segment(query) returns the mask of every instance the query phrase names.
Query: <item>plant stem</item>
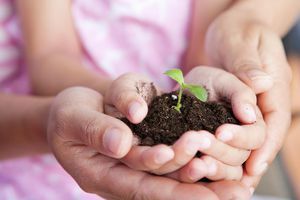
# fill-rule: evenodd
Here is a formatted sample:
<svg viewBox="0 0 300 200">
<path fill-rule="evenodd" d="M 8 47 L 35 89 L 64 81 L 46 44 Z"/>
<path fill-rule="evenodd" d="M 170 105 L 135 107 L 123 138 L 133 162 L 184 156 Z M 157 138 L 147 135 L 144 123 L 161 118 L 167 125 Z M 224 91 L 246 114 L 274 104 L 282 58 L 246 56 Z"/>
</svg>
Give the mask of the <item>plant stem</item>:
<svg viewBox="0 0 300 200">
<path fill-rule="evenodd" d="M 182 105 L 181 106 L 181 101 L 183 90 L 183 86 L 182 88 L 181 86 L 179 91 L 177 104 L 175 108 L 179 113 L 180 111 L 180 109 Z"/>
</svg>

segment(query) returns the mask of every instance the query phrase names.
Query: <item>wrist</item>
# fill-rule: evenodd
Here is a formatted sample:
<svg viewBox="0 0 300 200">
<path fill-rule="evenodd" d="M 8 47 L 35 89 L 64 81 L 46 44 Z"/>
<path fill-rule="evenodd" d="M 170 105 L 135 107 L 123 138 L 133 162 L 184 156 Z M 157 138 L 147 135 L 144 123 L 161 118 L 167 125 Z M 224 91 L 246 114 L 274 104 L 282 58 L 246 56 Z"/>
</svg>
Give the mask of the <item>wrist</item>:
<svg viewBox="0 0 300 200">
<path fill-rule="evenodd" d="M 109 89 L 113 81 L 113 80 L 109 78 L 105 78 L 104 76 L 100 76 L 99 74 L 92 74 L 88 80 L 86 80 L 85 84 L 83 86 L 90 88 L 97 91 L 98 92 L 104 96 Z"/>
<path fill-rule="evenodd" d="M 4 159 L 23 156 L 46 153 L 50 152 L 47 143 L 46 134 L 48 113 L 49 113 L 50 106 L 52 99 L 50 98 L 44 98 L 31 96 L 13 95 L 0 95 L 0 100 L 0 159 Z"/>
<path fill-rule="evenodd" d="M 28 117 L 25 126 L 27 126 L 26 130 L 30 130 L 29 133 L 29 137 L 33 140 L 34 146 L 33 144 L 34 149 L 31 151 L 34 153 L 39 153 L 37 154 L 44 153 L 49 153 L 50 151 L 47 140 L 47 129 L 48 119 L 53 98 L 49 97 L 47 98 L 38 98 L 36 103 L 35 106 L 35 112 L 32 112 L 31 117 Z"/>
<path fill-rule="evenodd" d="M 264 26 L 271 30 L 275 33 L 281 36 L 285 35 L 288 30 L 293 26 L 294 22 L 298 19 L 299 15 L 300 8 L 300 4 L 298 0 L 281 0 L 277 1 L 269 0 L 236 0 L 233 4 L 226 12 L 234 13 L 237 17 L 236 19 L 246 21 L 244 22 L 250 23 L 248 22 L 259 24 Z"/>
<path fill-rule="evenodd" d="M 46 96 L 54 96 L 65 89 L 70 87 L 77 86 L 81 86 L 90 88 L 95 90 L 101 93 L 105 93 L 111 82 L 111 80 L 85 67 L 81 61 L 81 59 L 75 56 L 64 54 L 52 53 L 45 56 L 36 57 L 35 59 L 28 60 L 30 68 L 29 69 L 32 86 L 34 94 Z"/>
</svg>

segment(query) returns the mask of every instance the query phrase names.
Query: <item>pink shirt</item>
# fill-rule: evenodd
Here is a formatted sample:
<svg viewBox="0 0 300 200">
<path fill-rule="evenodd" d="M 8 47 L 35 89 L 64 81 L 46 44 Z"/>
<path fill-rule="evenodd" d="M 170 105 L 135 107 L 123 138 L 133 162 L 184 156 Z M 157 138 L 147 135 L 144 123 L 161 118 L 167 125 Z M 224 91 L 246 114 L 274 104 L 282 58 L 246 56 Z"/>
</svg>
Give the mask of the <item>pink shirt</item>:
<svg viewBox="0 0 300 200">
<path fill-rule="evenodd" d="M 86 0 L 73 0 L 72 10 L 75 24 L 84 52 L 83 59 L 87 67 L 99 73 L 105 74 L 114 78 L 126 72 L 139 72 L 147 75 L 164 88 L 170 88 L 170 83 L 163 78 L 157 79 L 167 69 L 178 65 L 186 46 L 186 35 L 192 0 L 179 1 L 169 0 Z M 0 199 L 6 200 L 21 199 L 50 199 L 62 200 L 85 199 L 100 199 L 93 195 L 89 195 L 83 192 L 66 172 L 61 168 L 52 155 L 10 160 L 0 163 Z M 31 92 L 26 73 L 26 68 L 22 54 L 22 39 L 17 17 L 11 0 L 0 0 L 0 90 L 5 92 L 20 93 L 26 94 Z"/>
</svg>

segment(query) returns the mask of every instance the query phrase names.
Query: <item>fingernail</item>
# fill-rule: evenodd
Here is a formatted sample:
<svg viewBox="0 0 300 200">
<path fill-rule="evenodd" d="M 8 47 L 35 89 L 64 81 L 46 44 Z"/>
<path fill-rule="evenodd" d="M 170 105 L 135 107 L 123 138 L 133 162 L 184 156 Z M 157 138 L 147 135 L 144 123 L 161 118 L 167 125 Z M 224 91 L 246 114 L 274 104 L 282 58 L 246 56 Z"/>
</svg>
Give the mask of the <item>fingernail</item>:
<svg viewBox="0 0 300 200">
<path fill-rule="evenodd" d="M 211 147 L 211 140 L 207 137 L 206 136 L 202 138 L 199 143 L 199 150 L 205 150 Z"/>
<path fill-rule="evenodd" d="M 268 168 L 268 164 L 266 162 L 260 165 L 259 166 L 259 167 L 256 174 L 258 175 L 262 175 L 267 169 Z"/>
<path fill-rule="evenodd" d="M 216 174 L 217 170 L 217 168 L 216 163 L 212 162 L 210 163 L 209 163 L 207 167 L 208 167 L 208 173 L 210 176 L 214 176 Z"/>
<path fill-rule="evenodd" d="M 133 118 L 139 118 L 141 114 L 141 111 L 142 107 L 141 103 L 137 102 L 138 101 L 134 101 L 130 103 L 129 108 L 129 115 Z"/>
<path fill-rule="evenodd" d="M 164 164 L 169 161 L 173 159 L 174 157 L 174 152 L 171 150 L 164 150 L 166 151 L 162 151 L 156 154 L 154 160 L 155 163 L 160 165 Z"/>
<path fill-rule="evenodd" d="M 191 168 L 193 169 L 190 169 L 188 173 L 189 173 L 189 178 L 194 181 L 197 181 L 199 178 L 200 177 L 204 176 L 203 175 L 203 171 L 201 169 L 195 168 Z"/>
<path fill-rule="evenodd" d="M 252 186 L 249 190 L 251 195 L 253 195 L 254 191 L 254 188 Z"/>
<path fill-rule="evenodd" d="M 121 148 L 120 145 L 122 141 L 122 134 L 120 130 L 116 128 L 108 128 L 107 130 L 106 128 L 103 138 L 103 144 L 104 148 L 105 148 L 115 155 L 118 155 Z"/>
<path fill-rule="evenodd" d="M 256 113 L 252 105 L 250 104 L 246 104 L 244 110 L 244 111 L 248 117 L 249 121 L 254 122 L 256 121 Z"/>
<path fill-rule="evenodd" d="M 218 134 L 217 138 L 224 142 L 226 142 L 232 140 L 233 136 L 233 133 L 229 131 L 225 130 L 223 131 L 221 131 L 220 134 Z"/>
<path fill-rule="evenodd" d="M 254 81 L 254 80 L 261 79 L 271 79 L 270 74 L 269 76 L 266 72 L 256 69 L 252 69 L 248 71 L 247 70 L 247 75 L 250 79 Z"/>
</svg>

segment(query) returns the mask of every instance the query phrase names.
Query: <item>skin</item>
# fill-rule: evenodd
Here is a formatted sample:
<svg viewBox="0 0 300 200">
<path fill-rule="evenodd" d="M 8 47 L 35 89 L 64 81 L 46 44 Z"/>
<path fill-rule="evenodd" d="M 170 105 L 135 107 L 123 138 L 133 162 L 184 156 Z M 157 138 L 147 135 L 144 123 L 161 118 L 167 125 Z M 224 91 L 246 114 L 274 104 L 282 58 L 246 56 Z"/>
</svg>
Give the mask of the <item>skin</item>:
<svg viewBox="0 0 300 200">
<path fill-rule="evenodd" d="M 128 199 L 196 199 L 200 198 L 207 199 L 248 199 L 250 194 L 244 186 L 236 182 L 228 181 L 221 181 L 208 184 L 186 184 L 164 177 L 153 176 L 147 173 L 135 170 L 123 164 L 130 152 L 135 151 L 131 148 L 133 141 L 131 131 L 124 123 L 103 113 L 103 97 L 96 91 L 85 88 L 72 88 L 64 91 L 55 98 L 24 96 L 2 95 L 0 107 L 4 114 L 0 121 L 0 131 L 3 141 L 1 158 L 10 158 L 12 154 L 8 154 L 16 145 L 18 152 L 13 152 L 15 157 L 49 152 L 48 143 L 51 150 L 61 164 L 74 178 L 85 191 L 98 194 L 109 199 L 118 199 L 126 197 Z M 211 75 L 218 77 L 223 73 L 228 76 L 226 83 L 230 77 L 242 86 L 235 91 L 227 91 L 233 93 L 243 93 L 248 88 L 234 77 L 220 70 L 201 67 L 199 73 L 207 77 Z M 136 87 L 128 81 L 120 81 L 121 77 L 109 92 L 121 90 L 127 95 Z M 122 137 L 117 145 L 118 141 L 107 140 L 107 134 L 112 130 L 119 129 Z M 122 77 L 130 77 L 130 80 L 143 80 L 140 75 L 127 74 Z M 221 172 L 215 175 L 217 179 L 221 179 L 228 174 Z M 121 176 L 131 177 L 121 182 L 116 181 Z M 231 172 L 231 179 L 242 175 L 235 172 Z M 216 162 L 209 158 L 204 156 L 203 161 Z M 214 88 L 207 88 L 214 93 L 221 92 Z M 123 103 L 118 109 L 123 110 L 128 106 Z M 119 102 L 116 97 L 112 96 L 112 102 Z M 6 132 L 13 138 L 19 138 L 14 140 L 7 137 Z M 27 115 L 34 110 L 35 116 Z M 234 170 L 224 168 L 227 173 Z M 130 94 L 138 97 L 138 92 Z M 48 145 L 46 140 L 46 129 L 47 130 Z M 12 108 L 8 113 L 7 106 Z M 154 192 L 148 188 L 153 188 Z M 223 192 L 225 187 L 227 192 Z M 175 191 L 170 193 L 165 191 Z"/>
<path fill-rule="evenodd" d="M 210 100 L 215 101 L 219 99 L 227 99 L 232 103 L 233 111 L 238 119 L 245 124 L 242 126 L 235 126 L 227 124 L 218 128 L 217 132 L 221 133 L 235 128 L 237 134 L 240 133 L 255 132 L 252 135 L 252 143 L 243 146 L 242 141 L 248 141 L 247 134 L 244 134 L 234 140 L 239 144 L 239 148 L 234 148 L 219 141 L 211 134 L 206 131 L 191 131 L 186 133 L 171 147 L 160 145 L 153 147 L 144 147 L 136 146 L 121 160 L 127 165 L 134 169 L 148 171 L 157 174 L 165 174 L 170 173 L 169 177 L 176 178 L 181 181 L 190 182 L 195 182 L 203 177 L 207 177 L 213 180 L 219 180 L 223 179 L 234 180 L 239 180 L 242 176 L 242 165 L 249 156 L 249 149 L 256 149 L 264 142 L 265 125 L 262 117 L 256 105 L 256 97 L 249 87 L 248 87 L 232 75 L 224 71 L 209 67 L 202 66 L 193 69 L 186 77 L 187 83 L 202 85 L 207 88 L 210 94 Z M 146 116 L 148 107 L 146 102 L 136 90 L 136 83 L 142 82 L 147 85 L 151 85 L 151 81 L 141 75 L 130 73 L 121 76 L 113 82 L 111 87 L 106 94 L 106 101 L 110 106 L 109 110 L 117 116 L 121 114 L 116 114 L 115 110 L 119 111 L 130 120 L 138 123 Z M 191 176 L 188 169 L 178 170 L 192 160 L 197 151 L 200 151 L 208 156 L 198 159 L 190 164 L 193 171 L 197 171 L 199 161 L 202 169 L 200 174 L 196 176 Z M 137 116 L 131 116 L 126 108 L 134 101 L 137 101 L 140 106 L 139 113 L 134 112 Z M 170 156 L 163 163 L 159 164 L 155 162 L 155 156 Z M 252 108 L 255 119 L 252 118 L 247 111 Z M 255 107 L 258 113 L 254 112 Z M 174 172 L 176 170 L 180 171 Z"/>
<path fill-rule="evenodd" d="M 46 137 L 46 128 L 48 112 L 52 98 L 47 97 L 43 98 L 39 98 L 32 96 L 24 96 L 12 95 L 4 94 L 0 93 L 0 113 L 1 111 L 0 120 L 0 160 L 5 159 L 35 154 L 39 154 L 49 152 L 49 148 L 48 145 L 45 145 Z M 28 113 L 32 113 L 29 116 Z"/>
<path fill-rule="evenodd" d="M 249 191 L 242 185 L 238 183 L 230 181 L 221 181 L 217 183 L 201 184 L 186 184 L 164 177 L 155 176 L 141 171 L 136 171 L 121 163 L 119 159 L 114 159 L 110 157 L 111 153 L 105 144 L 105 131 L 113 126 L 127 133 L 126 137 L 132 138 L 132 134 L 128 128 L 123 122 L 102 113 L 103 109 L 103 97 L 96 91 L 87 88 L 79 87 L 67 89 L 54 98 L 45 98 L 33 96 L 23 96 L 0 94 L 0 111 L 5 114 L 0 116 L 0 144 L 1 150 L 0 155 L 1 159 L 16 156 L 21 156 L 45 153 L 52 150 L 62 165 L 74 178 L 82 188 L 83 190 L 101 195 L 107 199 L 176 199 L 248 199 L 250 195 Z M 125 142 L 125 147 L 119 151 L 119 157 L 122 157 L 131 147 L 131 142 Z M 226 193 L 222 192 L 222 188 L 226 188 Z M 28 115 L 29 110 L 35 115 Z M 11 107 L 10 112 L 7 111 L 7 107 Z M 9 132 L 10 138 L 5 132 Z M 110 124 L 104 122 L 109 120 Z M 119 178 L 126 177 L 126 179 Z"/>
<path fill-rule="evenodd" d="M 189 51 L 187 57 L 191 59 L 186 64 L 188 70 L 199 64 L 205 63 L 222 68 L 234 74 L 252 88 L 254 92 L 258 95 L 258 105 L 263 114 L 267 127 L 267 137 L 262 147 L 252 153 L 246 164 L 246 169 L 243 182 L 250 187 L 253 192 L 261 177 L 273 160 L 281 147 L 290 123 L 290 88 L 291 74 L 280 39 L 288 30 L 297 18 L 300 6 L 299 1 L 291 0 L 285 1 L 281 0 L 275 1 L 266 0 L 260 1 L 255 0 L 253 1 L 236 1 L 214 18 L 203 33 L 203 28 L 194 29 L 192 33 L 194 39 L 190 41 Z M 236 147 L 235 137 L 225 142 Z M 194 44 L 204 44 L 197 47 Z M 203 15 L 210 14 L 203 11 Z M 268 9 L 271 4 L 273 9 Z M 219 48 L 221 44 L 223 48 Z"/>
<path fill-rule="evenodd" d="M 226 35 L 235 38 L 230 32 L 232 24 L 239 28 L 232 30 L 237 30 L 236 35 L 245 36 L 241 33 L 248 32 L 246 28 L 253 27 L 258 23 L 262 27 L 257 30 L 264 30 L 269 27 L 268 35 L 274 35 L 266 45 L 264 57 L 268 57 L 273 59 L 273 55 L 280 55 L 275 65 L 287 66 L 283 54 L 280 43 L 278 44 L 278 35 L 282 34 L 286 31 L 296 15 L 297 8 L 295 0 L 283 1 L 278 0 L 275 4 L 269 0 L 259 1 L 247 1 L 227 1 L 213 6 L 207 1 L 198 1 L 204 2 L 212 8 L 208 14 L 211 13 L 202 27 L 201 31 L 197 33 L 197 28 L 193 31 L 194 37 L 192 37 L 191 43 L 197 44 L 201 49 L 191 48 L 187 51 L 187 59 L 191 64 L 187 65 L 186 71 L 188 71 L 200 61 L 199 56 L 200 55 L 215 66 L 221 66 L 233 73 L 247 83 L 257 94 L 262 93 L 259 97 L 258 102 L 264 116 L 268 113 L 272 115 L 267 119 L 268 131 L 267 142 L 262 149 L 253 153 L 248 163 L 252 163 L 247 168 L 247 173 L 251 171 L 251 165 L 257 165 L 261 171 L 261 163 L 270 162 L 277 152 L 283 139 L 283 135 L 289 123 L 288 110 L 288 98 L 280 96 L 281 101 L 287 106 L 279 107 L 274 102 L 269 100 L 288 90 L 289 74 L 287 67 L 281 68 L 276 68 L 271 64 L 268 65 L 269 70 L 261 71 L 266 72 L 262 78 L 250 81 L 245 74 L 250 68 L 245 65 L 250 66 L 255 69 L 262 69 L 261 65 L 258 67 L 252 63 L 249 63 L 247 58 L 252 57 L 252 52 L 245 51 L 256 44 L 258 37 L 252 36 L 255 42 L 246 43 L 242 39 L 239 44 L 244 44 L 246 45 L 238 48 L 241 45 L 227 44 L 222 48 L 217 48 L 217 45 L 211 45 L 214 41 L 217 44 L 225 40 L 219 35 Z M 36 94 L 41 95 L 53 95 L 70 86 L 79 85 L 86 86 L 105 94 L 112 81 L 90 72 L 84 68 L 80 62 L 81 49 L 76 37 L 72 22 L 70 10 L 70 1 L 58 1 L 60 0 L 46 1 L 30 0 L 28 1 L 18 1 L 18 9 L 21 17 L 25 41 L 26 53 L 29 66 L 29 70 L 33 88 Z M 256 185 L 259 179 L 255 177 L 255 181 L 244 181 L 251 187 Z M 243 56 L 240 62 L 229 62 L 241 57 L 236 52 L 243 52 Z M 232 140 L 226 141 L 234 147 L 239 142 L 235 142 L 236 136 Z M 240 15 L 244 16 L 241 23 L 232 23 L 236 18 L 240 19 Z M 228 52 L 228 56 L 219 57 L 215 59 L 215 54 L 220 55 L 226 55 L 218 51 Z M 212 46 L 211 50 L 204 48 L 204 42 Z M 284 122 L 281 128 L 277 128 L 277 121 Z M 264 10 L 268 5 L 272 5 L 272 9 L 267 12 Z M 278 49 L 279 46 L 279 52 L 268 54 L 270 50 Z M 201 43 L 192 41 L 199 35 Z M 284 16 L 292 16 L 291 18 L 285 17 L 281 17 L 281 13 L 289 13 Z M 262 173 L 255 173 L 260 178 Z M 276 84 L 280 86 L 269 89 Z M 67 78 L 63 72 L 69 73 Z M 235 13 L 231 14 L 222 15 L 223 13 Z M 64 80 L 53 82 L 54 78 L 57 80 Z M 48 28 L 46 24 L 52 24 Z M 259 156 L 261 160 L 259 164 L 258 160 Z M 281 19 L 279 20 L 269 20 L 271 19 Z M 272 78 L 276 78 L 276 83 Z M 257 88 L 252 87 L 257 84 Z M 275 43 L 273 46 L 269 43 Z M 255 15 L 255 19 L 251 18 Z M 45 36 L 48 40 L 44 40 Z M 249 134 L 247 138 L 251 138 Z M 248 23 L 250 18 L 251 23 Z"/>
<path fill-rule="evenodd" d="M 70 1 L 43 1 L 31 0 L 30 2 L 18 1 L 18 9 L 22 24 L 25 43 L 26 55 L 29 68 L 29 73 L 34 93 L 40 95 L 55 95 L 60 91 L 70 86 L 82 85 L 96 90 L 105 95 L 107 89 L 112 81 L 100 75 L 87 71 L 80 61 L 81 50 L 73 26 L 70 10 Z M 174 163 L 162 171 L 156 171 L 157 174 L 168 173 L 178 169 L 180 165 Z M 179 141 L 175 151 L 180 155 L 181 149 L 189 145 Z M 176 157 L 176 160 L 185 160 L 184 164 L 191 159 L 192 155 L 190 153 L 187 160 L 187 156 L 181 157 Z M 170 151 L 164 155 L 165 162 L 173 158 Z M 239 162 L 232 163 L 234 164 L 240 164 L 245 160 L 246 156 L 242 156 Z M 148 156 L 151 156 L 160 150 L 159 147 L 152 153 Z M 187 136 L 182 139 L 188 141 L 191 136 Z M 60 15 L 58 15 L 57 9 L 61 10 Z M 45 26 L 45 24 L 51 24 L 51 27 Z M 67 77 L 63 74 L 68 73 Z M 127 103 L 130 107 L 131 102 Z M 228 165 L 232 162 L 226 162 Z M 126 107 L 129 111 L 131 108 Z M 194 148 L 194 152 L 198 149 Z"/>
</svg>

